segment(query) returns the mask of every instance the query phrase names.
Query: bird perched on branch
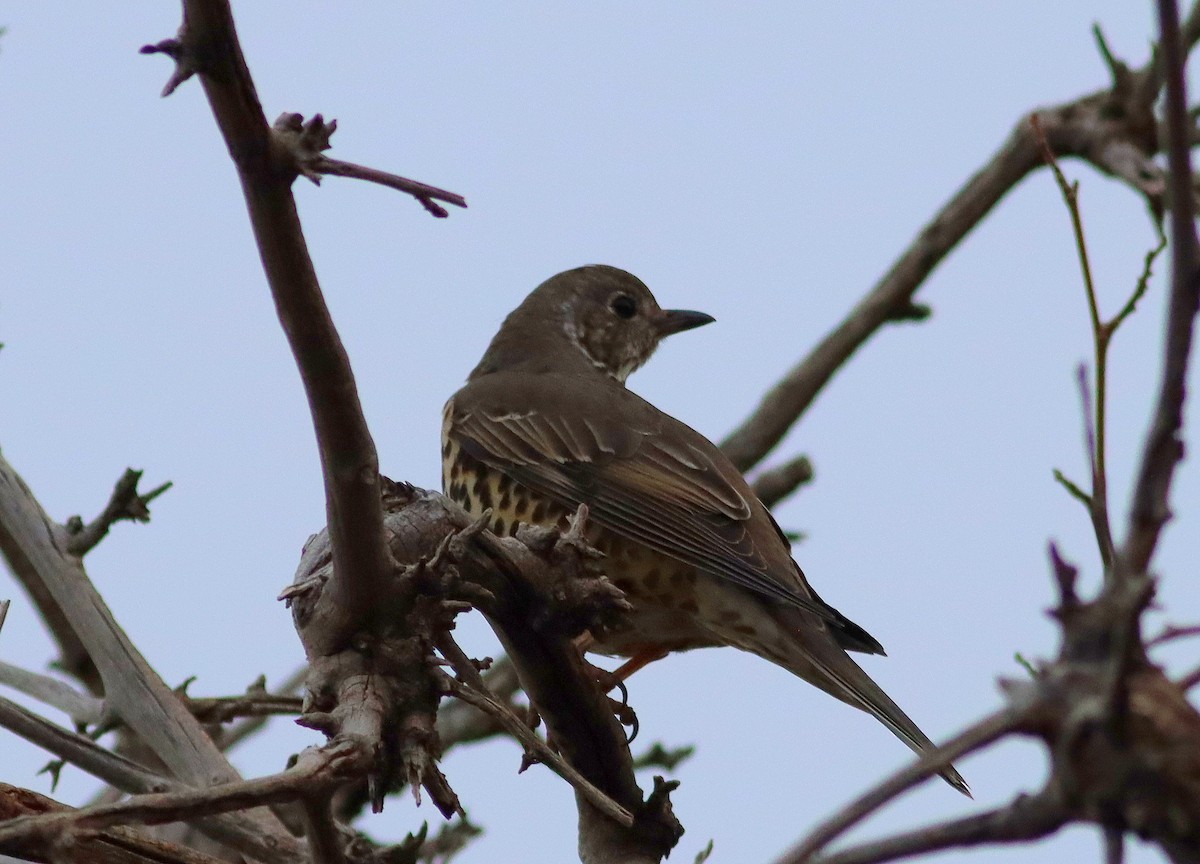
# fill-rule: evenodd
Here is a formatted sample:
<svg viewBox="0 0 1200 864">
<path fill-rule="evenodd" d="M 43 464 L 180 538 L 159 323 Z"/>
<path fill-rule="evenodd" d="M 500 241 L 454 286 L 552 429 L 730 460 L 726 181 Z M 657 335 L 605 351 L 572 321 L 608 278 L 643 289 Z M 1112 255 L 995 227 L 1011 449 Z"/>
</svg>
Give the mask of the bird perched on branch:
<svg viewBox="0 0 1200 864">
<path fill-rule="evenodd" d="M 504 322 L 466 384 L 445 405 L 443 432 L 443 484 L 446 494 L 476 516 L 490 508 L 492 531 L 511 535 L 520 523 L 563 526 L 581 503 L 589 508 L 588 540 L 606 555 L 605 572 L 633 607 L 629 629 L 598 634 L 591 650 L 632 659 L 617 671 L 622 676 L 673 651 L 729 644 L 774 662 L 837 698 L 874 716 L 918 754 L 934 745 L 916 725 L 846 653 L 884 654 L 879 642 L 816 595 L 791 555 L 789 542 L 733 464 L 709 439 L 625 389 L 626 377 L 647 361 L 663 338 L 714 321 L 704 312 L 662 309 L 639 278 L 611 266 L 588 266 L 560 273 L 538 286 Z M 959 791 L 970 794 L 958 772 L 949 766 L 941 775 Z"/>
</svg>

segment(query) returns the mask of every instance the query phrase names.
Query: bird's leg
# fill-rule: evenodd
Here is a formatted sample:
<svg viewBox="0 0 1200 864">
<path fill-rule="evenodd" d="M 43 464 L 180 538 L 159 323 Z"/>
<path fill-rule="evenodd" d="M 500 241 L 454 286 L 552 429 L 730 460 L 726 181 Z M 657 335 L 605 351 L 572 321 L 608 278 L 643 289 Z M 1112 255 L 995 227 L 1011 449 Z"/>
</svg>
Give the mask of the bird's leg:
<svg viewBox="0 0 1200 864">
<path fill-rule="evenodd" d="M 649 647 L 639 651 L 618 668 L 610 673 L 618 682 L 623 682 L 639 670 L 650 664 L 666 657 L 670 651 L 656 647 Z"/>
<path fill-rule="evenodd" d="M 606 692 L 616 689 L 620 692 L 621 698 L 619 702 L 615 699 L 609 699 L 613 712 L 621 724 L 632 728 L 626 743 L 631 743 L 638 734 L 639 724 L 636 714 L 628 702 L 628 689 L 624 682 L 634 672 L 646 665 L 665 656 L 668 652 L 657 648 L 642 650 L 616 670 L 610 671 L 597 666 L 586 659 L 585 652 L 596 644 L 596 639 L 588 630 L 574 639 L 576 647 L 580 650 L 581 660 L 599 686 Z"/>
</svg>

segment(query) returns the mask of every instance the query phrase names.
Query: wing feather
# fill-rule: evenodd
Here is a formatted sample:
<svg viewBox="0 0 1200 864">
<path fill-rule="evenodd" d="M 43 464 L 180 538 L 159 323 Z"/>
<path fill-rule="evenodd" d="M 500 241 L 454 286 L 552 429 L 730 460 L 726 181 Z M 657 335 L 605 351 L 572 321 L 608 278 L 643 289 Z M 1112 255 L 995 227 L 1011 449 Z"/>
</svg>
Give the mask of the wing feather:
<svg viewBox="0 0 1200 864">
<path fill-rule="evenodd" d="M 455 416 L 449 433 L 473 457 L 510 475 L 516 482 L 558 501 L 569 510 L 586 502 L 596 523 L 643 543 L 657 551 L 776 600 L 805 610 L 840 628 L 845 619 L 811 594 L 801 576 L 786 582 L 771 573 L 767 559 L 748 527 L 753 512 L 752 493 L 738 488 L 709 455 L 685 441 L 665 440 L 658 429 L 613 428 L 603 421 L 564 412 L 551 416 L 539 411 L 512 413 L 474 407 Z"/>
</svg>

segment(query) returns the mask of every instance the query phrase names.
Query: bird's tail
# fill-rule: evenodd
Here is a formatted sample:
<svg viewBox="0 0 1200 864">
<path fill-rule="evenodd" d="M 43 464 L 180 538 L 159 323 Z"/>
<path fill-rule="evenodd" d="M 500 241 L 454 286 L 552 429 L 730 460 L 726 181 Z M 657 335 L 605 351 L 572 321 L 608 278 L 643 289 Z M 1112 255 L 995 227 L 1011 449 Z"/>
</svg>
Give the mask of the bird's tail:
<svg viewBox="0 0 1200 864">
<path fill-rule="evenodd" d="M 795 640 L 796 651 L 792 651 L 784 664 L 790 671 L 839 699 L 874 716 L 919 755 L 936 746 L 891 698 L 833 640 L 827 630 L 802 625 L 789 628 L 800 637 Z M 971 798 L 969 787 L 953 766 L 949 766 L 939 775 L 955 789 Z"/>
</svg>

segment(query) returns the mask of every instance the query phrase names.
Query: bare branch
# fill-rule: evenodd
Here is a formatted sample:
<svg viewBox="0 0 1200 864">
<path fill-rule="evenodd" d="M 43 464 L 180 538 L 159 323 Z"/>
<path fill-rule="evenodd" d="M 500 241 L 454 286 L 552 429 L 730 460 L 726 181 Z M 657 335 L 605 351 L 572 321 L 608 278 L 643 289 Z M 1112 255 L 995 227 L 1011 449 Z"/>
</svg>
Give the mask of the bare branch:
<svg viewBox="0 0 1200 864">
<path fill-rule="evenodd" d="M 1200 625 L 1183 626 L 1167 625 L 1162 632 L 1146 641 L 1144 646 L 1148 649 L 1182 638 L 1200 636 Z"/>
<path fill-rule="evenodd" d="M 87 737 L 63 728 L 17 704 L 0 697 L 0 725 L 61 759 L 126 792 L 134 793 L 182 788 L 179 784 L 158 775 L 122 756 L 111 752 Z"/>
<path fill-rule="evenodd" d="M 911 306 L 915 293 L 940 262 L 1010 189 L 1042 164 L 1038 147 L 1025 116 L 1021 118 L 998 152 L 973 175 L 918 234 L 882 278 L 826 337 L 766 393 L 753 413 L 723 441 L 722 448 L 742 472 L 750 469 L 775 447 L 845 361 L 877 331 L 897 318 L 896 312 Z M 1152 209 L 1162 210 L 1165 188 L 1163 173 L 1151 157 L 1160 148 L 1153 108 L 1159 90 L 1152 61 L 1140 70 L 1110 86 L 1064 104 L 1036 110 L 1052 151 L 1060 157 L 1072 156 L 1082 159 L 1145 195 Z M 1200 36 L 1200 25 L 1192 28 L 1197 16 L 1193 14 L 1186 35 L 1189 48 Z"/>
<path fill-rule="evenodd" d="M 0 848 L 0 852 L 21 856 L 23 860 L 49 861 L 76 864 L 225 864 L 225 859 L 216 858 L 193 849 L 148 837 L 130 829 L 115 827 L 99 832 L 81 832 L 81 836 L 66 837 L 67 842 L 31 843 L 13 843 Z M 21 816 L 57 812 L 69 812 L 73 809 L 33 791 L 0 783 L 0 824 Z"/>
<path fill-rule="evenodd" d="M 802 454 L 775 467 L 767 469 L 758 474 L 751 485 L 755 494 L 766 507 L 770 508 L 793 493 L 798 488 L 812 481 L 814 474 L 813 467 L 807 455 Z"/>
<path fill-rule="evenodd" d="M 60 612 L 65 629 L 78 639 L 85 655 L 93 659 L 103 681 L 107 707 L 133 731 L 176 776 L 203 786 L 217 780 L 238 780 L 237 774 L 171 689 L 161 680 L 127 637 L 86 575 L 80 559 L 67 550 L 68 536 L 64 528 L 48 517 L 14 469 L 0 456 L 0 549 L 28 585 L 36 585 L 39 593 Z M 262 855 L 268 847 L 278 860 L 299 860 L 300 846 L 268 810 L 258 810 L 221 818 L 221 825 L 242 844 L 238 848 Z M 204 830 L 215 830 L 213 825 L 205 824 Z"/>
<path fill-rule="evenodd" d="M 128 468 L 115 485 L 112 495 L 101 513 L 93 520 L 85 525 L 80 516 L 72 516 L 65 525 L 69 535 L 68 550 L 78 556 L 83 556 L 98 544 L 107 534 L 113 524 L 119 521 L 149 522 L 150 518 L 149 503 L 172 487 L 173 483 L 169 481 L 144 494 L 139 494 L 137 486 L 144 472 Z"/>
<path fill-rule="evenodd" d="M 1027 841 L 1042 838 L 1055 832 L 1067 822 L 1067 816 L 1063 807 L 1048 796 L 1041 795 L 1032 797 L 1021 796 L 1007 806 L 850 848 L 844 851 L 808 860 L 825 864 L 877 864 L 950 848 L 975 846 L 990 843 Z"/>
<path fill-rule="evenodd" d="M 249 716 L 224 732 L 219 743 L 220 748 L 226 751 L 231 749 L 266 726 L 271 715 Z M 303 686 L 307 670 L 306 666 L 295 670 L 274 692 L 276 696 L 284 698 L 289 697 L 300 691 Z"/>
<path fill-rule="evenodd" d="M 924 754 L 914 762 L 894 774 L 846 806 L 832 817 L 819 825 L 804 839 L 781 857 L 776 864 L 801 864 L 808 861 L 829 843 L 887 803 L 904 792 L 935 775 L 960 757 L 980 749 L 1009 734 L 1020 727 L 1032 705 L 1025 705 L 1018 709 L 1011 706 L 1019 700 L 1013 700 L 1009 707 L 982 719 L 943 745 Z"/>
<path fill-rule="evenodd" d="M 307 796 L 302 802 L 305 818 L 305 833 L 312 855 L 313 864 L 344 864 L 347 860 L 345 852 L 346 839 L 332 814 L 329 795 Z"/>
<path fill-rule="evenodd" d="M 150 825 L 193 820 L 200 817 L 269 804 L 291 801 L 330 791 L 358 770 L 359 753 L 356 748 L 342 744 L 318 749 L 310 748 L 301 754 L 295 766 L 281 773 L 251 780 L 214 785 L 207 788 L 135 795 L 127 800 L 60 813 L 22 817 L 0 824 L 0 845 L 24 838 L 50 837 L 67 831 L 102 828 L 115 824 L 137 823 Z M 278 859 L 280 852 L 263 849 L 257 855 Z"/>
<path fill-rule="evenodd" d="M 319 113 L 305 123 L 301 114 L 285 113 L 276 120 L 273 129 L 277 139 L 285 143 L 295 162 L 295 171 L 319 186 L 323 175 L 340 176 L 379 184 L 412 195 L 434 218 L 446 218 L 450 213 L 435 202 L 439 200 L 464 208 L 468 207 L 466 201 L 461 195 L 387 172 L 323 156 L 323 151 L 330 148 L 329 139 L 337 127 L 336 119 L 326 124 Z"/>
<path fill-rule="evenodd" d="M 450 693 L 468 704 L 491 715 L 511 735 L 534 754 L 536 758 L 573 786 L 587 802 L 619 824 L 630 827 L 634 824 L 633 814 L 599 789 L 562 758 L 521 720 L 490 694 L 478 691 L 469 685 L 462 684 L 446 675 L 446 685 Z"/>
<path fill-rule="evenodd" d="M 1185 49 L 1179 28 L 1178 13 L 1174 0 L 1157 0 L 1161 32 L 1160 53 L 1166 92 L 1167 150 L 1170 182 L 1172 274 L 1161 386 L 1136 480 L 1127 535 L 1121 552 L 1125 571 L 1131 575 L 1146 572 L 1163 526 L 1170 517 L 1169 493 L 1176 466 L 1183 454 L 1182 430 L 1185 387 L 1195 317 L 1200 300 L 1200 271 L 1197 267 L 1197 237 L 1195 228 L 1189 127 L 1184 69 Z"/>
<path fill-rule="evenodd" d="M 329 527 L 337 576 L 329 586 L 342 613 L 341 634 L 347 636 L 373 616 L 373 598 L 379 595 L 392 570 L 383 535 L 377 455 L 359 402 L 349 360 L 325 304 L 305 242 L 290 187 L 297 171 L 267 123 L 239 43 L 228 0 L 183 0 L 184 19 L 179 38 L 183 54 L 196 69 L 218 125 L 238 171 L 258 248 L 280 320 L 301 374 L 313 418 L 324 477 Z"/>
<path fill-rule="evenodd" d="M 104 715 L 104 701 L 81 693 L 65 683 L 54 678 L 29 671 L 0 661 L 0 683 L 65 713 L 76 723 L 91 724 L 100 722 Z"/>
</svg>

